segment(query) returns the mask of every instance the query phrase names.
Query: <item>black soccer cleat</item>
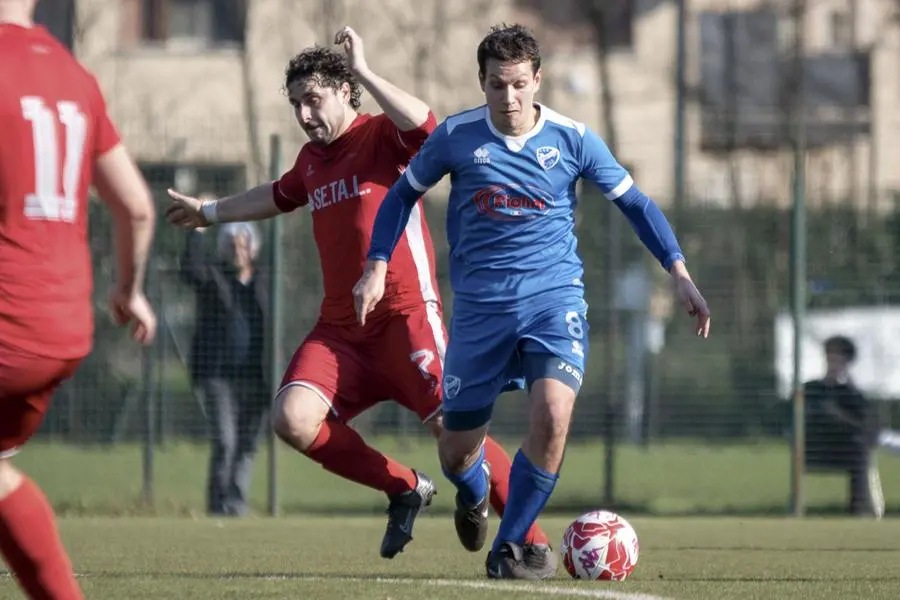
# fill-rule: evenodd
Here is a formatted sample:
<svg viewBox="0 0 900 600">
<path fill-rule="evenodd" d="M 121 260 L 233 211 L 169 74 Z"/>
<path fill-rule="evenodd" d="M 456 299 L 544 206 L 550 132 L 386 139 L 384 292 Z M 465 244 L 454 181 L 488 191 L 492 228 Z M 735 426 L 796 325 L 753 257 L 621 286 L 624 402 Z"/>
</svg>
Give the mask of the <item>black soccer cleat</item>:
<svg viewBox="0 0 900 600">
<path fill-rule="evenodd" d="M 432 480 L 423 474 L 416 472 L 417 482 L 415 489 L 391 497 L 387 512 L 388 520 L 386 531 L 381 545 L 380 554 L 383 558 L 391 559 L 401 552 L 408 543 L 413 539 L 412 532 L 416 517 L 423 509 L 431 504 L 433 497 L 437 493 L 436 488 Z"/>
<path fill-rule="evenodd" d="M 458 492 L 456 498 L 456 509 L 454 513 L 454 523 L 458 537 L 463 547 L 471 552 L 476 552 L 482 549 L 486 540 L 488 528 L 488 515 L 490 492 L 490 465 L 486 462 L 482 462 L 484 473 L 487 482 L 485 497 L 477 506 L 468 507 L 462 502 Z"/>
<path fill-rule="evenodd" d="M 549 544 L 527 544 L 523 546 L 523 561 L 528 568 L 537 575 L 539 579 L 546 579 L 554 577 L 557 571 L 559 562 L 558 555 Z"/>
<path fill-rule="evenodd" d="M 530 567 L 526 561 L 523 547 L 510 542 L 503 542 L 497 551 L 489 553 L 486 562 L 486 571 L 488 578 L 493 579 L 536 580 L 542 579 L 541 573 Z"/>
</svg>

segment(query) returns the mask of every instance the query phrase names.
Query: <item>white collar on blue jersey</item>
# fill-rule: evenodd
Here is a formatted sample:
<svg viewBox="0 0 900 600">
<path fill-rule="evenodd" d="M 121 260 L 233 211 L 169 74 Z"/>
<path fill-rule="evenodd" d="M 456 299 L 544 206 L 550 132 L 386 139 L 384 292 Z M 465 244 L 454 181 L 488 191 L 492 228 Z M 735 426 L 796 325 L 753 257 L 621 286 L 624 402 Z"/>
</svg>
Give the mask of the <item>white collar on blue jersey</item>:
<svg viewBox="0 0 900 600">
<path fill-rule="evenodd" d="M 539 109 L 539 119 L 532 129 L 525 133 L 519 136 L 513 136 L 505 135 L 495 128 L 490 117 L 489 107 L 486 104 L 484 108 L 485 114 L 485 119 L 491 132 L 506 143 L 507 148 L 511 151 L 518 152 L 522 150 L 529 139 L 537 135 L 543 128 L 546 121 L 547 109 L 539 103 L 534 103 L 534 106 Z"/>
</svg>

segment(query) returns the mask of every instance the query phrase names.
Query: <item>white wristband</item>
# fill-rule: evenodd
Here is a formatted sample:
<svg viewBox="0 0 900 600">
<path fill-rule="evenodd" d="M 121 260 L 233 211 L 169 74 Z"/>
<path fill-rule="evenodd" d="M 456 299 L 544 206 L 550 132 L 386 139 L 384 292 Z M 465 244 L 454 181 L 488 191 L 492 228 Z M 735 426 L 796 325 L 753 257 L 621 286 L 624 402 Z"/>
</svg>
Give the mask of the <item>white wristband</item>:
<svg viewBox="0 0 900 600">
<path fill-rule="evenodd" d="M 217 209 L 218 200 L 207 200 L 202 202 L 201 207 L 201 212 L 208 223 L 213 224 L 218 222 Z"/>
</svg>

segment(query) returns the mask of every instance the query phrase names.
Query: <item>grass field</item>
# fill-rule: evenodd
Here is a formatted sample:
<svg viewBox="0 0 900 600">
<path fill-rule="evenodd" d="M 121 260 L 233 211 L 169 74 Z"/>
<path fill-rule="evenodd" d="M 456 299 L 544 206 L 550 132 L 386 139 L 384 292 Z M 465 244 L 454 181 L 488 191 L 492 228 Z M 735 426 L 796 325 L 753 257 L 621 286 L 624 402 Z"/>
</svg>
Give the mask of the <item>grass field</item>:
<svg viewBox="0 0 900 600">
<path fill-rule="evenodd" d="M 260 454 L 253 492 L 254 516 L 240 520 L 214 520 L 203 516 L 207 447 L 188 444 L 169 445 L 155 454 L 153 507 L 141 506 L 141 449 L 137 446 L 79 448 L 43 443 L 30 444 L 15 461 L 42 485 L 61 514 L 60 526 L 87 595 L 91 600 L 170 599 L 210 600 L 263 598 L 421 600 L 581 597 L 620 600 L 793 600 L 851 598 L 896 599 L 900 588 L 900 524 L 900 511 L 900 458 L 888 455 L 879 459 L 890 516 L 882 521 L 827 516 L 796 520 L 783 517 L 788 502 L 789 461 L 783 444 L 710 445 L 697 442 L 660 444 L 644 449 L 622 446 L 616 451 L 616 506 L 602 507 L 603 446 L 577 443 L 569 449 L 561 481 L 542 523 L 555 544 L 570 520 L 586 509 L 614 508 L 630 519 L 641 538 L 641 556 L 632 580 L 617 584 L 571 581 L 561 572 L 557 580 L 529 586 L 487 581 L 483 575 L 483 554 L 469 554 L 458 546 L 449 514 L 454 495 L 438 469 L 433 445 L 426 440 L 399 441 L 386 437 L 372 442 L 393 456 L 434 476 L 440 490 L 434 507 L 418 521 L 415 542 L 394 561 L 383 561 L 377 554 L 385 523 L 383 495 L 339 480 L 302 457 L 278 450 L 279 499 L 285 517 L 262 517 L 266 495 L 266 454 Z M 838 512 L 846 502 L 847 478 L 837 475 L 806 477 L 806 493 L 812 513 Z M 0 600 L 21 597 L 13 580 L 0 578 Z"/>
<path fill-rule="evenodd" d="M 573 582 L 561 571 L 556 580 L 529 586 L 487 581 L 483 575 L 483 553 L 469 554 L 458 546 L 449 517 L 425 514 L 417 524 L 417 536 L 404 553 L 390 562 L 378 558 L 377 551 L 384 525 L 382 517 L 322 517 L 253 518 L 240 521 L 180 518 L 64 518 L 60 524 L 88 599 L 99 600 L 350 599 L 393 600 L 507 599 L 524 600 L 552 597 L 608 598 L 614 600 L 767 600 L 896 599 L 900 584 L 900 520 L 809 519 L 801 521 L 767 518 L 632 518 L 641 540 L 641 557 L 631 580 L 621 583 Z M 0 599 L 21 598 L 13 580 L 0 578 Z M 542 523 L 555 540 L 569 520 L 551 517 Z"/>
<path fill-rule="evenodd" d="M 716 445 L 683 442 L 651 445 L 647 450 L 624 445 L 616 449 L 615 508 L 633 514 L 668 515 L 784 515 L 789 503 L 789 455 L 786 445 L 773 443 Z M 32 442 L 15 461 L 42 485 L 60 513 L 73 516 L 187 516 L 203 514 L 208 448 L 180 443 L 155 452 L 153 508 L 141 507 L 141 447 L 135 446 L 81 448 Z M 381 494 L 343 481 L 279 444 L 277 477 L 280 506 L 285 514 L 334 513 L 368 515 L 384 511 L 385 501 Z M 548 507 L 549 512 L 566 515 L 597 507 L 603 495 L 603 446 L 599 444 L 572 444 L 568 450 L 560 483 Z M 450 511 L 454 498 L 438 467 L 435 448 L 429 440 L 411 440 L 401 446 L 395 438 L 372 439 L 372 444 L 400 460 L 431 475 L 440 487 L 434 512 Z M 838 474 L 806 476 L 806 496 L 811 513 L 839 513 L 847 503 L 847 477 Z M 878 459 L 889 512 L 900 515 L 900 456 L 886 455 Z M 266 508 L 267 458 L 264 451 L 258 458 L 252 498 L 254 508 L 261 513 Z"/>
</svg>

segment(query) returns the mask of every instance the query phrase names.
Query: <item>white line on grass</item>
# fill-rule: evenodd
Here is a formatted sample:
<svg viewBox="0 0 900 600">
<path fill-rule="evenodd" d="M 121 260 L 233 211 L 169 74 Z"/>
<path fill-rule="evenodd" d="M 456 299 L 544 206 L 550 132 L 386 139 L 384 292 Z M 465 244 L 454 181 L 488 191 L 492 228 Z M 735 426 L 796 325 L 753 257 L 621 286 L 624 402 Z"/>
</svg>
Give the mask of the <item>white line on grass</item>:
<svg viewBox="0 0 900 600">
<path fill-rule="evenodd" d="M 665 597 L 637 592 L 627 592 L 602 589 L 587 589 L 580 587 L 549 586 L 529 583 L 497 582 L 445 579 L 436 579 L 432 580 L 408 578 L 356 577 L 351 576 L 331 577 L 296 575 L 242 575 L 224 574 L 218 579 L 254 579 L 270 581 L 296 581 L 319 582 L 337 581 L 348 583 L 379 583 L 393 585 L 413 585 L 462 588 L 512 592 L 527 592 L 531 594 L 558 597 L 568 597 L 591 598 L 610 600 L 674 600 Z M 81 578 L 91 577 L 91 573 L 80 573 L 75 576 Z M 11 578 L 11 573 L 0 573 L 0 578 Z M 134 578 L 141 578 L 141 573 L 135 573 Z"/>
<path fill-rule="evenodd" d="M 302 581 L 333 581 L 411 585 L 417 585 L 477 589 L 496 591 L 527 592 L 532 594 L 559 597 L 569 597 L 592 598 L 611 600 L 672 600 L 664 597 L 636 592 L 615 591 L 606 589 L 588 589 L 581 587 L 548 586 L 539 584 L 504 582 L 490 582 L 466 580 L 444 579 L 429 580 L 425 579 L 395 578 L 338 577 L 330 578 L 315 576 L 305 576 L 299 575 L 295 577 L 287 576 L 273 576 L 266 579 L 290 579 Z"/>
</svg>

